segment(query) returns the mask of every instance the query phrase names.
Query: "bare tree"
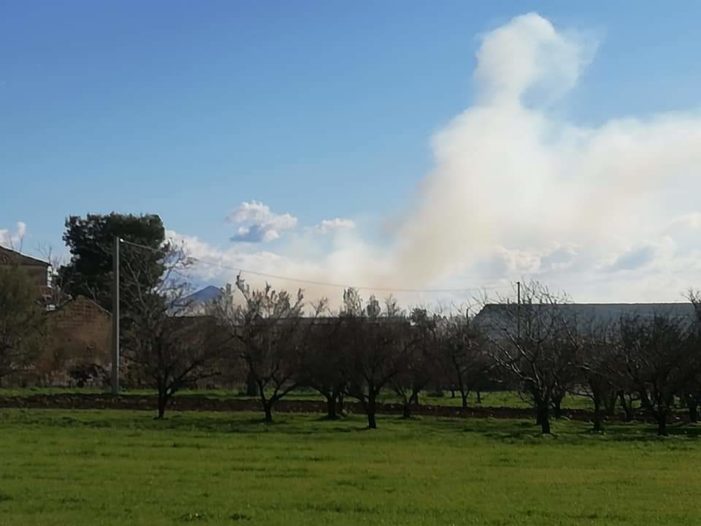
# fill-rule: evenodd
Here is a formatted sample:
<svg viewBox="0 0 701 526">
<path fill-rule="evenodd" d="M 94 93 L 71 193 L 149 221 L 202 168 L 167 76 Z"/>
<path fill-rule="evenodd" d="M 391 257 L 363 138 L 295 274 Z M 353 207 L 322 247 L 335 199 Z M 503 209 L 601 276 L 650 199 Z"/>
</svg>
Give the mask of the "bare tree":
<svg viewBox="0 0 701 526">
<path fill-rule="evenodd" d="M 65 258 L 56 254 L 50 245 L 44 245 L 39 248 L 39 252 L 45 261 L 49 262 L 48 274 L 47 279 L 48 287 L 44 298 L 44 302 L 47 308 L 52 310 L 61 306 L 66 302 L 71 299 L 66 290 L 66 282 L 67 276 L 61 274 L 57 271 L 65 264 Z"/>
<path fill-rule="evenodd" d="M 440 361 L 446 381 L 452 390 L 456 390 L 460 393 L 462 410 L 467 408 L 469 394 L 474 390 L 478 391 L 482 389 L 488 380 L 488 374 L 493 366 L 493 362 L 486 351 L 485 338 L 466 310 L 464 313 L 457 313 L 441 320 L 439 342 Z"/>
<path fill-rule="evenodd" d="M 125 359 L 130 373 L 139 382 L 157 389 L 157 418 L 163 418 L 169 401 L 178 390 L 195 385 L 200 381 L 217 374 L 216 362 L 226 347 L 226 334 L 219 330 L 211 317 L 192 317 L 184 315 L 190 307 L 185 299 L 188 288 L 180 273 L 188 264 L 188 259 L 182 250 L 172 245 L 168 245 L 162 250 L 163 258 L 161 262 L 165 272 L 159 276 L 144 276 L 143 273 L 152 273 L 157 266 L 142 263 L 143 259 L 133 253 L 122 259 L 121 278 L 121 287 L 128 301 L 124 302 L 123 317 Z M 135 252 L 146 248 L 127 245 L 126 249 Z M 151 283 L 156 285 L 148 287 L 143 283 Z"/>
<path fill-rule="evenodd" d="M 633 316 L 620 319 L 619 357 L 622 371 L 640 397 L 642 408 L 656 421 L 658 434 L 667 435 L 667 425 L 673 409 L 675 396 L 681 395 L 696 376 L 700 364 L 696 350 L 695 326 L 690 325 L 689 320 L 660 313 L 656 313 L 649 317 Z"/>
<path fill-rule="evenodd" d="M 402 401 L 404 419 L 411 417 L 412 407 L 419 406 L 419 395 L 436 376 L 436 367 L 438 339 L 437 326 L 438 317 L 430 314 L 424 308 L 414 308 L 409 317 L 410 327 L 406 327 L 409 332 L 403 366 L 397 375 L 391 379 L 390 383 L 392 388 Z M 392 303 L 387 303 L 386 314 L 391 318 L 396 318 L 398 311 L 391 308 Z"/>
<path fill-rule="evenodd" d="M 699 405 L 701 405 L 701 363 L 683 393 L 683 400 L 688 410 L 689 420 L 693 422 L 699 422 Z M 694 308 L 695 318 L 695 322 L 693 332 L 692 352 L 698 356 L 701 354 L 701 293 L 691 289 L 688 294 L 688 298 Z"/>
<path fill-rule="evenodd" d="M 580 375 L 578 387 L 574 392 L 589 397 L 594 406 L 593 419 L 593 432 L 603 432 L 603 422 L 607 412 L 612 412 L 621 381 L 617 362 L 615 354 L 616 342 L 613 329 L 608 323 L 596 323 L 592 320 L 586 321 L 580 320 L 578 334 L 580 344 L 578 348 L 579 355 L 576 361 Z"/>
<path fill-rule="evenodd" d="M 332 420 L 338 418 L 343 409 L 343 396 L 347 382 L 345 361 L 347 357 L 343 347 L 345 326 L 343 318 L 337 317 L 319 318 L 311 327 L 311 333 L 307 340 L 307 348 L 303 355 L 299 374 L 300 384 L 313 388 L 325 398 L 327 409 L 327 418 Z"/>
<path fill-rule="evenodd" d="M 567 391 L 575 377 L 577 342 L 572 331 L 572 320 L 568 318 L 560 307 L 565 298 L 552 294 L 547 288 L 535 281 L 522 287 L 522 304 L 507 303 L 499 305 L 487 323 L 487 328 L 494 360 L 503 370 L 517 378 L 523 391 L 530 399 L 536 412 L 536 420 L 544 434 L 550 434 L 550 412 L 555 394 Z"/>
<path fill-rule="evenodd" d="M 409 321 L 403 316 L 390 317 L 383 313 L 380 303 L 374 296 L 370 297 L 364 309 L 360 308 L 359 294 L 353 289 L 349 289 L 344 292 L 344 308 L 341 314 L 344 325 L 344 343 L 348 359 L 346 364 L 348 381 L 345 394 L 358 400 L 366 413 L 370 430 L 376 428 L 377 399 L 384 387 L 402 371 L 409 342 Z"/>
<path fill-rule="evenodd" d="M 256 384 L 266 423 L 272 423 L 272 411 L 275 404 L 299 384 L 299 372 L 306 343 L 303 339 L 309 336 L 311 328 L 309 321 L 304 321 L 302 317 L 304 305 L 301 288 L 294 297 L 285 291 L 276 291 L 268 284 L 262 289 L 252 289 L 239 274 L 236 281 L 236 290 L 229 286 L 216 305 L 217 316 L 237 341 L 240 355 L 247 367 L 249 378 Z M 243 299 L 239 303 L 234 295 L 234 290 L 238 291 Z"/>
</svg>

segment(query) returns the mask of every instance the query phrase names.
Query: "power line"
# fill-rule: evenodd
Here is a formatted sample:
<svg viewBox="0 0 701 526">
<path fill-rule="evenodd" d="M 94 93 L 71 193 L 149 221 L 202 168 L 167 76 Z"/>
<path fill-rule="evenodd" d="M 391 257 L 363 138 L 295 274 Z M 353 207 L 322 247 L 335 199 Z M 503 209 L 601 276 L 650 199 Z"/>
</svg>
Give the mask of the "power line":
<svg viewBox="0 0 701 526">
<path fill-rule="evenodd" d="M 446 289 L 422 289 L 402 288 L 359 286 L 329 282 L 279 275 L 230 266 L 214 261 L 209 261 L 205 259 L 190 257 L 189 260 L 206 265 L 243 274 L 249 274 L 268 278 L 313 285 L 337 288 L 353 288 L 357 290 L 406 293 L 425 293 L 429 294 L 436 293 L 457 293 L 474 292 L 505 289 L 508 285 L 499 286 Z M 645 304 L 631 304 L 631 309 L 623 309 L 618 306 L 612 306 L 620 304 L 604 304 L 609 312 L 628 314 Z M 121 239 L 121 243 L 130 245 L 156 253 L 161 253 L 157 248 Z M 598 304 L 582 303 L 563 303 L 559 305 L 568 305 L 589 306 Z M 655 314 L 643 311 L 636 314 L 641 317 L 649 317 Z M 664 303 L 652 303 L 663 310 L 668 305 Z M 520 282 L 517 282 L 517 288 L 520 288 Z M 679 302 L 680 305 L 686 302 Z M 672 306 L 678 303 L 671 303 Z"/>
<path fill-rule="evenodd" d="M 361 286 L 320 281 L 279 275 L 231 267 L 217 263 L 209 262 L 201 259 L 193 258 L 198 262 L 219 267 L 224 269 L 238 271 L 244 274 L 249 274 L 276 279 L 322 286 L 341 288 L 353 288 L 359 290 L 371 290 L 387 292 L 433 293 L 440 293 L 463 292 L 485 290 L 488 288 L 483 287 L 452 289 L 421 289 L 401 288 L 383 287 Z M 493 289 L 502 287 L 491 287 Z"/>
<path fill-rule="evenodd" d="M 362 286 L 320 281 L 303 278 L 284 276 L 225 265 L 220 262 L 210 261 L 201 258 L 189 257 L 190 260 L 198 263 L 236 272 L 243 274 L 247 274 L 274 279 L 320 286 L 336 288 L 352 288 L 359 290 L 390 292 L 421 293 L 433 294 L 442 293 L 452 293 L 477 292 L 481 291 L 502 289 L 506 287 L 486 287 L 431 289 L 398 288 L 388 287 L 382 287 Z M 158 249 L 122 239 L 120 242 L 157 253 Z"/>
</svg>

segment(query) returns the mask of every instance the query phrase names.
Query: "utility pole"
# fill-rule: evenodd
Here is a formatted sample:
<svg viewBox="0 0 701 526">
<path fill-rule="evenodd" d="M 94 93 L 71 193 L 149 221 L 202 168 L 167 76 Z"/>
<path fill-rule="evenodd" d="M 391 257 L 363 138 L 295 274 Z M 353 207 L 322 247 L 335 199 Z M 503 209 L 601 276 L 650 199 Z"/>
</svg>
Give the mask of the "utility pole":
<svg viewBox="0 0 701 526">
<path fill-rule="evenodd" d="M 112 301 L 112 353 L 111 376 L 111 390 L 113 395 L 119 395 L 119 374 L 120 352 L 120 274 L 120 238 L 115 235 L 113 245 L 113 278 Z"/>
<path fill-rule="evenodd" d="M 518 281 L 516 282 L 517 286 L 517 337 L 520 341 L 520 331 L 521 333 L 520 327 L 521 323 L 520 322 L 520 314 L 521 292 L 521 283 L 522 282 Z"/>
</svg>

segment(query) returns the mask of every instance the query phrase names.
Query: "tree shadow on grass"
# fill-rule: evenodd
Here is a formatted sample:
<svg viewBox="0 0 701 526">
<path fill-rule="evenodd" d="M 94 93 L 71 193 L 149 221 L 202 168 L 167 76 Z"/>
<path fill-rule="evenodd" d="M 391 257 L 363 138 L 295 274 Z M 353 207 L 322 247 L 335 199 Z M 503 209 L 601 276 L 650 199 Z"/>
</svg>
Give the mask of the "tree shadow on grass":
<svg viewBox="0 0 701 526">
<path fill-rule="evenodd" d="M 489 439 L 489 440 L 507 443 L 539 444 L 544 443 L 576 444 L 601 441 L 616 442 L 636 442 L 641 443 L 665 441 L 686 441 L 690 443 L 701 436 L 701 425 L 696 424 L 676 423 L 668 426 L 668 436 L 658 436 L 656 425 L 646 422 L 624 423 L 620 422 L 610 423 L 605 426 L 603 432 L 593 432 L 592 422 L 553 420 L 553 431 L 551 435 L 543 435 L 538 425 L 530 420 L 495 420 L 485 419 L 475 424 L 473 420 L 463 420 L 460 432 Z"/>
<path fill-rule="evenodd" d="M 603 433 L 592 433 L 590 422 L 553 420 L 553 436 L 543 436 L 533 420 L 510 420 L 490 418 L 471 418 L 425 417 L 407 420 L 395 415 L 383 415 L 378 419 L 378 430 L 368 429 L 364 415 L 356 414 L 333 420 L 314 414 L 277 413 L 272 423 L 265 423 L 261 413 L 248 413 L 169 412 L 162 420 L 152 420 L 153 414 L 145 411 L 43 410 L 5 410 L 0 413 L 1 425 L 42 426 L 70 428 L 114 429 L 131 433 L 146 431 L 178 431 L 211 434 L 258 434 L 270 432 L 291 435 L 303 435 L 325 437 L 350 433 L 393 435 L 402 440 L 429 440 L 433 437 L 480 438 L 506 443 L 542 444 L 553 443 L 581 443 L 599 441 L 647 443 L 667 440 L 671 443 L 691 442 L 701 437 L 701 424 L 673 423 L 668 428 L 669 437 L 659 437 L 653 424 L 646 422 L 607 422 Z"/>
<path fill-rule="evenodd" d="M 252 414 L 244 416 L 240 414 L 215 414 L 187 413 L 189 414 L 176 415 L 163 421 L 162 429 L 202 431 L 214 433 L 245 433 L 256 434 L 270 432 L 292 435 L 311 435 L 343 433 L 362 431 L 366 429 L 359 421 L 347 418 L 337 419 L 320 418 L 315 415 L 282 413 L 274 415 L 272 422 L 266 422 L 262 415 Z"/>
<path fill-rule="evenodd" d="M 654 442 L 684 439 L 692 440 L 697 439 L 701 436 L 701 428 L 698 424 L 678 423 L 669 424 L 667 429 L 668 435 L 664 436 L 657 435 L 657 426 L 648 422 L 633 422 L 629 423 L 617 423 L 609 424 L 605 429 L 605 434 L 607 439 L 614 442 Z"/>
</svg>

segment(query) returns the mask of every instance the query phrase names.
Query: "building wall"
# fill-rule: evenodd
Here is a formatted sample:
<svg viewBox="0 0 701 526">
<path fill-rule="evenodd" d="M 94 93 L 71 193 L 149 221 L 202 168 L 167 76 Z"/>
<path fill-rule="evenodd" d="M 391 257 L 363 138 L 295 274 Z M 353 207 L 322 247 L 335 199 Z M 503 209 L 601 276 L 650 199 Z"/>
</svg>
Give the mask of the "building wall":
<svg viewBox="0 0 701 526">
<path fill-rule="evenodd" d="M 94 302 L 86 298 L 80 296 L 56 310 L 48 313 L 47 340 L 46 348 L 39 357 L 36 364 L 37 381 L 44 385 L 76 385 L 80 383 L 87 385 L 102 385 L 106 372 L 109 368 L 111 357 L 111 315 Z"/>
<path fill-rule="evenodd" d="M 2 247 L 0 247 L 0 267 L 9 266 L 19 266 L 28 274 L 30 278 L 36 285 L 39 295 L 44 296 L 48 285 L 48 275 L 49 263 L 26 256 L 18 252 Z"/>
</svg>

